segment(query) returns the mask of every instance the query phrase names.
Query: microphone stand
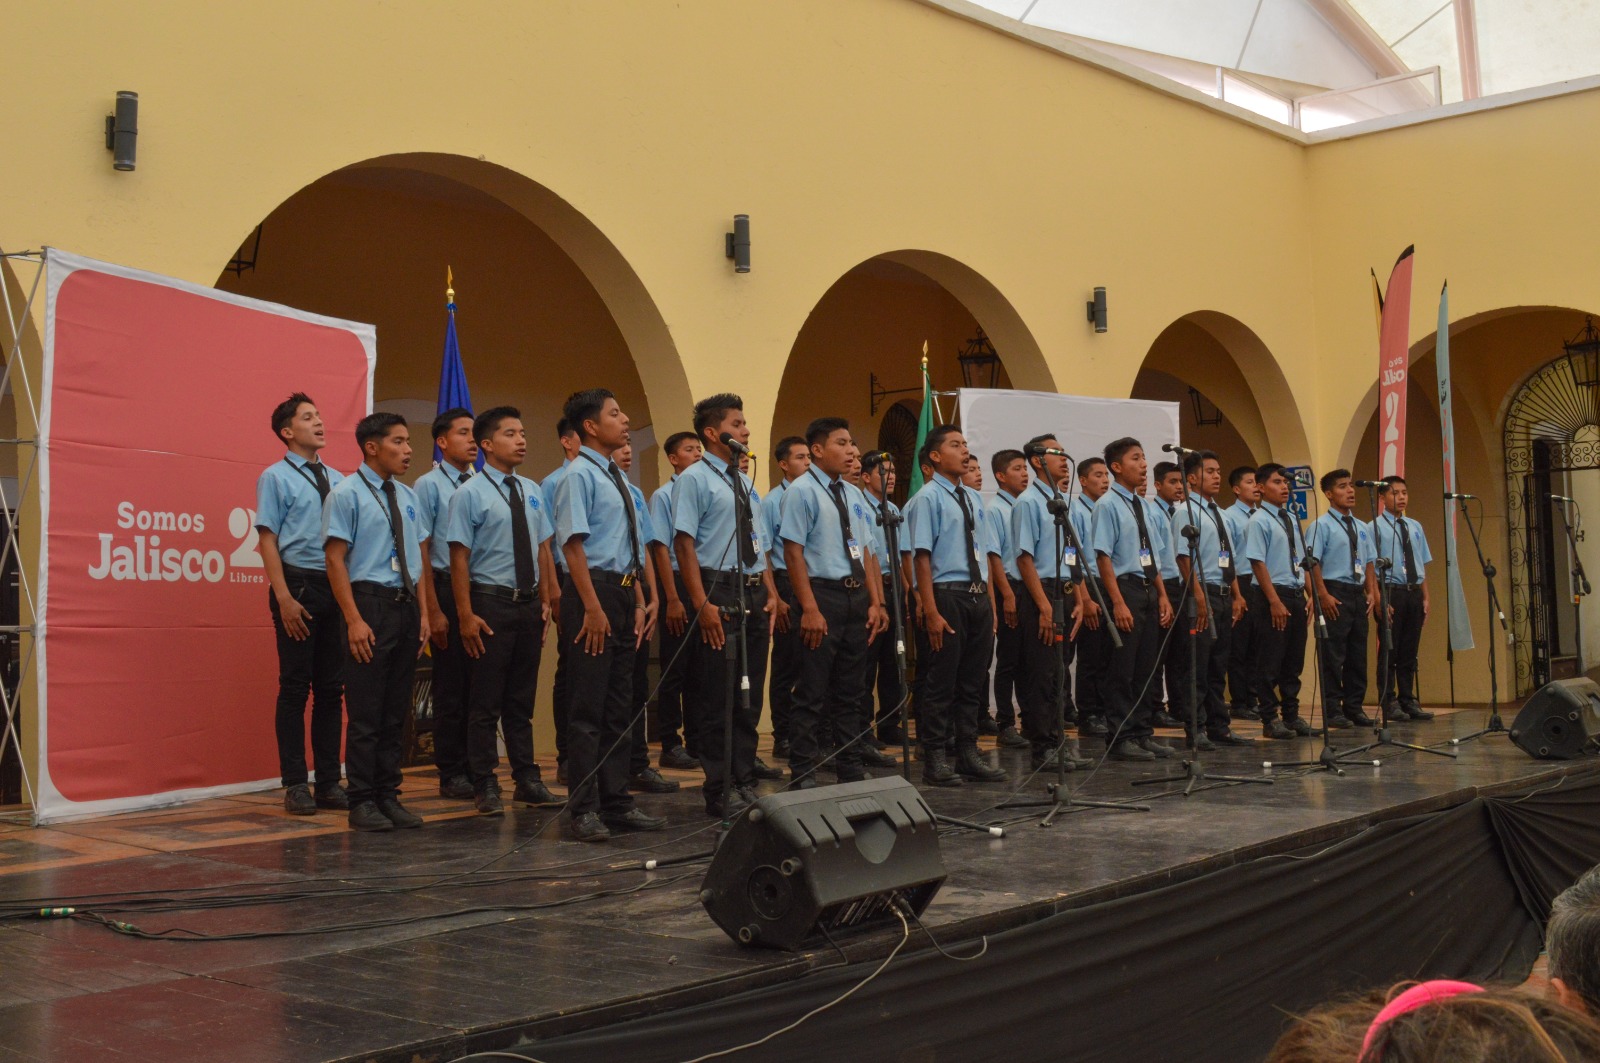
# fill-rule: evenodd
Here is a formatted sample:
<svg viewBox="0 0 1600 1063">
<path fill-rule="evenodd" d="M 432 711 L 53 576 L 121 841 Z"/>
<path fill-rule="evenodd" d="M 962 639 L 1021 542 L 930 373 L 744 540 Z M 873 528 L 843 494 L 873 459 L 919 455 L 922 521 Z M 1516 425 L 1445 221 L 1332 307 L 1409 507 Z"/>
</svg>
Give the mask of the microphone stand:
<svg viewBox="0 0 1600 1063">
<path fill-rule="evenodd" d="M 1086 570 L 1086 560 L 1069 520 L 1070 497 L 1064 498 L 1056 484 L 1052 483 L 1052 495 L 1047 504 L 1055 525 L 1055 551 L 1057 576 L 1051 600 L 1058 661 L 1055 695 L 1056 727 L 1059 743 L 1054 751 L 1055 781 L 1046 784 L 1047 797 L 1008 800 L 995 807 L 1002 809 L 1023 808 L 1048 808 L 1038 825 L 1043 828 L 1052 827 L 1057 814 L 1078 807 L 1089 807 L 1148 812 L 1150 806 L 1123 802 L 1078 798 L 1068 787 L 1065 780 L 1067 752 L 1065 729 L 1065 707 L 1067 674 L 1066 651 L 1068 632 L 1065 597 L 1067 584 L 1060 576 L 1062 561 L 1069 546 L 1074 550 L 1081 570 Z M 1103 590 L 1091 582 L 1105 622 L 1110 623 L 1110 611 L 1104 605 Z M 1111 628 L 1116 646 L 1122 644 L 1113 624 Z"/>
<path fill-rule="evenodd" d="M 911 758 L 908 671 L 905 632 L 904 592 L 899 545 L 899 526 L 904 522 L 904 516 L 891 510 L 886 489 L 878 500 L 877 522 L 884 530 L 890 582 L 892 635 L 895 640 L 895 662 L 901 698 L 898 714 L 902 738 L 902 777 L 911 785 Z M 956 827 L 983 833 L 998 838 L 1005 837 L 1005 829 L 934 813 L 930 806 L 929 811 L 935 824 Z"/>
<path fill-rule="evenodd" d="M 1497 572 L 1492 562 L 1484 557 L 1478 530 L 1473 524 L 1467 510 L 1465 498 L 1457 496 L 1460 512 L 1469 530 L 1487 587 L 1487 605 L 1489 613 L 1489 631 L 1492 632 L 1496 619 L 1510 641 L 1510 636 L 1505 617 L 1499 601 L 1494 581 Z M 1451 745 L 1457 745 L 1487 735 L 1510 734 L 1498 711 L 1498 686 L 1496 664 L 1495 640 L 1491 637 L 1488 648 L 1488 659 L 1491 682 L 1490 706 L 1488 719 L 1484 727 L 1467 735 L 1449 740 Z"/>
<path fill-rule="evenodd" d="M 1182 774 L 1133 781 L 1132 785 L 1158 785 L 1187 778 L 1186 784 L 1181 790 L 1175 789 L 1153 795 L 1159 797 L 1180 793 L 1187 798 L 1202 784 L 1210 782 L 1205 788 L 1214 789 L 1226 784 L 1274 784 L 1271 778 L 1228 775 L 1207 775 L 1199 746 L 1198 644 L 1202 635 L 1198 623 L 1198 607 L 1194 592 L 1201 573 L 1198 552 L 1200 532 L 1194 513 L 1193 502 L 1185 492 L 1189 524 L 1181 530 L 1186 540 L 1189 559 L 1189 578 L 1184 582 L 1185 618 L 1189 625 L 1188 652 L 1189 661 L 1188 686 L 1188 729 L 1195 742 L 1190 757 L 1181 761 Z M 1214 640 L 1216 636 L 1216 618 L 1208 600 L 1206 635 Z"/>
<path fill-rule="evenodd" d="M 1376 562 L 1379 603 L 1378 607 L 1380 660 L 1384 662 L 1380 677 L 1378 712 L 1373 723 L 1374 741 L 1339 754 L 1340 758 L 1360 755 L 1384 745 L 1450 757 L 1458 756 L 1455 752 L 1397 740 L 1391 737 L 1382 703 L 1388 680 L 1395 666 L 1392 625 L 1389 621 L 1389 586 L 1387 576 L 1393 565 L 1392 558 L 1380 555 Z M 1368 486 L 1369 502 L 1375 538 L 1378 518 L 1377 489 Z M 1398 535 L 1391 536 L 1390 551 Z"/>
<path fill-rule="evenodd" d="M 1578 555 L 1577 543 L 1573 528 L 1567 517 L 1564 504 L 1554 507 L 1561 518 L 1570 553 L 1571 562 L 1569 576 L 1572 592 L 1575 637 L 1576 675 L 1581 678 L 1586 675 L 1582 629 L 1581 603 L 1583 598 L 1592 592 Z"/>
<path fill-rule="evenodd" d="M 735 631 L 725 640 L 724 651 L 727 661 L 724 705 L 723 768 L 724 777 L 723 806 L 725 812 L 722 824 L 724 832 L 731 824 L 731 818 L 726 815 L 728 793 L 735 785 L 733 758 L 734 705 L 737 696 L 739 711 L 747 717 L 750 709 L 750 691 L 747 629 L 748 609 L 745 566 L 742 557 L 742 544 L 751 541 L 752 530 L 746 514 L 747 507 L 740 504 L 740 492 L 746 490 L 739 468 L 738 453 L 729 447 L 730 489 L 734 492 L 735 534 L 734 554 L 737 601 L 734 612 L 727 608 L 720 609 L 724 622 L 731 620 L 737 625 Z"/>
</svg>

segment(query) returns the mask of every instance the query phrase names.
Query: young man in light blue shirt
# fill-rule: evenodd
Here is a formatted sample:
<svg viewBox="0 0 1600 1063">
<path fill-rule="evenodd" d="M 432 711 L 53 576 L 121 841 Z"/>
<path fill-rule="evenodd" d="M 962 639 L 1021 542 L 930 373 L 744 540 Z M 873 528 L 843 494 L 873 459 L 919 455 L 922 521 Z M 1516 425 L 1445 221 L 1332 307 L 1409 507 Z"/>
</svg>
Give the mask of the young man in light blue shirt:
<svg viewBox="0 0 1600 1063">
<path fill-rule="evenodd" d="M 343 476 L 320 461 L 319 452 L 326 444 L 325 429 L 313 400 L 299 391 L 273 409 L 270 421 L 275 437 L 288 449 L 283 459 L 265 468 L 258 479 L 256 524 L 260 552 L 270 588 L 269 601 L 279 662 L 275 728 L 285 808 L 290 814 L 313 815 L 319 808 L 347 810 L 347 792 L 340 786 L 343 682 L 342 675 L 346 654 L 342 617 L 328 584 L 321 532 L 323 502 Z M 317 790 L 313 797 L 305 757 L 307 695 L 312 699 L 310 730 Z"/>
<path fill-rule="evenodd" d="M 1227 679 L 1231 718 L 1238 720 L 1259 721 L 1261 717 L 1253 685 L 1256 657 L 1256 644 L 1253 613 L 1248 612 L 1254 575 L 1244 551 L 1248 541 L 1248 528 L 1257 510 L 1261 497 L 1255 467 L 1246 465 L 1234 468 L 1229 475 L 1229 483 L 1235 502 L 1222 511 L 1230 538 L 1237 551 L 1236 577 L 1239 589 L 1247 604 L 1247 613 L 1233 624 Z"/>
<path fill-rule="evenodd" d="M 893 594 L 892 565 L 899 565 L 901 593 L 905 594 L 912 584 L 910 552 L 901 522 L 896 535 L 899 556 L 891 559 L 887 532 L 881 521 L 882 511 L 886 509 L 891 520 L 902 518 L 901 509 L 890 498 L 896 486 L 896 473 L 891 456 L 885 451 L 875 451 L 862 458 L 862 483 L 867 505 L 866 521 L 872 534 L 873 550 L 879 562 L 884 607 L 892 627 L 869 648 L 863 704 L 863 720 L 871 720 L 873 690 L 875 686 L 877 703 L 876 720 L 877 738 L 891 753 L 904 745 L 900 719 L 901 702 L 908 696 L 900 680 L 893 628 Z M 902 596 L 902 609 L 906 638 L 911 636 L 912 614 Z M 891 755 L 888 759 L 893 766 L 899 766 L 899 758 Z"/>
<path fill-rule="evenodd" d="M 699 461 L 704 450 L 693 432 L 683 431 L 669 435 L 662 449 L 673 471 L 670 480 L 655 491 L 650 500 L 650 521 L 665 542 L 649 547 L 659 588 L 658 599 L 662 604 L 658 650 L 661 673 L 657 684 L 656 739 L 660 746 L 659 765 L 678 770 L 699 770 L 697 720 L 694 712 L 686 712 L 686 691 L 692 688 L 692 655 L 685 641 L 688 626 L 687 593 L 672 545 L 674 520 L 673 500 L 677 482 L 684 471 Z"/>
<path fill-rule="evenodd" d="M 552 691 L 552 705 L 557 755 L 557 782 L 567 784 L 567 758 L 568 710 L 570 703 L 568 676 L 568 662 L 572 644 L 569 639 L 558 639 L 556 643 L 557 659 Z M 565 477 L 579 451 L 581 444 L 578 433 L 563 416 L 556 422 L 556 435 L 563 454 L 563 461 L 542 480 L 542 488 L 548 517 L 553 527 L 557 518 L 556 497 L 561 480 Z M 564 554 L 556 543 L 552 548 L 556 572 L 557 586 L 561 596 L 570 593 Z"/>
<path fill-rule="evenodd" d="M 1178 565 L 1178 557 L 1187 550 L 1187 543 L 1178 538 L 1177 508 L 1184 500 L 1186 487 L 1181 467 L 1170 460 L 1155 464 L 1152 474 L 1155 485 L 1156 498 L 1153 508 L 1167 546 L 1158 559 L 1161 577 L 1176 617 L 1181 621 L 1187 616 L 1184 595 L 1195 590 L 1187 587 Z M 1166 639 L 1161 659 L 1166 700 L 1163 706 L 1159 688 L 1163 683 L 1152 683 L 1147 695 L 1152 700 L 1152 726 L 1169 728 L 1184 727 L 1189 718 L 1188 699 L 1188 655 L 1186 646 L 1180 650 L 1179 645 L 1186 635 L 1186 629 Z"/>
<path fill-rule="evenodd" d="M 460 643 L 454 594 L 450 582 L 450 547 L 445 535 L 447 508 L 455 494 L 474 474 L 479 449 L 473 435 L 474 416 L 466 408 L 453 408 L 438 415 L 433 423 L 433 438 L 442 460 L 415 482 L 414 489 L 432 531 L 427 552 L 433 587 L 431 624 L 431 693 L 434 751 L 441 796 L 469 800 L 475 797 L 469 773 L 467 755 L 469 660 Z"/>
<path fill-rule="evenodd" d="M 1334 469 L 1321 476 L 1320 485 L 1330 507 L 1313 523 L 1307 549 L 1319 562 L 1311 571 L 1314 592 L 1326 624 L 1321 662 L 1326 727 L 1370 726 L 1373 722 L 1362 709 L 1367 685 L 1368 620 L 1376 608 L 1378 596 L 1374 567 L 1376 554 L 1370 528 L 1352 515 L 1356 492 L 1349 469 Z"/>
<path fill-rule="evenodd" d="M 1409 496 L 1406 480 L 1396 474 L 1383 478 L 1389 486 L 1384 509 L 1374 527 L 1377 555 L 1391 561 L 1386 577 L 1390 611 L 1390 641 L 1392 664 L 1380 649 L 1379 669 L 1380 695 L 1385 719 L 1390 723 L 1432 719 L 1434 714 L 1421 708 L 1417 691 L 1417 657 L 1423 625 L 1429 615 L 1429 596 L 1425 567 L 1433 559 L 1422 524 L 1407 515 Z"/>
<path fill-rule="evenodd" d="M 1099 501 L 1109 492 L 1111 480 L 1109 468 L 1103 458 L 1097 455 L 1082 459 L 1077 467 L 1079 493 L 1070 501 L 1069 518 L 1080 545 L 1079 569 L 1086 593 L 1083 622 L 1074 649 L 1076 665 L 1073 689 L 1073 700 L 1078 718 L 1078 734 L 1083 737 L 1102 737 L 1108 734 L 1106 682 L 1112 646 L 1108 626 L 1110 619 L 1104 616 L 1095 592 L 1099 577 L 1090 533 L 1093 513 Z"/>
<path fill-rule="evenodd" d="M 781 605 L 775 620 L 769 676 L 769 706 L 774 756 L 787 759 L 790 751 L 790 719 L 793 689 L 797 676 L 800 657 L 799 610 L 788 575 L 781 532 L 782 505 L 790 486 L 810 468 L 810 452 L 803 437 L 790 436 L 778 441 L 773 458 L 784 479 L 763 500 L 760 512 L 769 549 L 768 561 Z"/>
<path fill-rule="evenodd" d="M 997 629 L 993 682 L 997 744 L 1006 748 L 1027 748 L 1028 742 L 1017 730 L 1016 674 L 1025 635 L 1019 621 L 1019 611 L 1026 593 L 1017 565 L 1017 555 L 1011 532 L 1011 524 L 1016 501 L 1029 485 L 1029 464 L 1022 451 L 1004 448 L 991 457 L 991 471 L 995 478 L 997 490 L 985 513 L 991 535 L 1001 548 L 1000 561 L 1006 585 L 1001 601 L 1001 621 Z"/>
<path fill-rule="evenodd" d="M 1299 700 L 1309 617 L 1307 604 L 1310 582 L 1303 565 L 1308 551 L 1299 518 L 1289 509 L 1290 486 L 1285 466 L 1270 462 L 1258 467 L 1256 478 L 1262 501 L 1249 525 L 1244 553 L 1253 568 L 1254 578 L 1249 603 L 1256 646 L 1254 685 L 1265 737 L 1285 740 L 1322 733 L 1299 715 Z"/>
<path fill-rule="evenodd" d="M 432 533 L 413 490 L 397 480 L 410 467 L 411 449 L 406 421 L 393 413 L 376 413 L 363 418 L 356 427 L 356 440 L 365 458 L 362 466 L 330 492 L 323 514 L 324 549 L 330 587 L 344 617 L 351 660 L 345 670 L 346 731 L 345 754 L 349 785 L 349 825 L 357 831 L 379 831 L 420 827 L 423 821 L 400 805 L 402 738 L 407 717 L 411 711 L 416 662 L 429 635 L 431 578 L 416 578 L 425 571 L 421 546 Z"/>
<path fill-rule="evenodd" d="M 650 695 L 649 670 L 650 655 L 647 641 L 639 647 L 634 663 L 629 772 L 628 787 L 635 792 L 659 794 L 678 792 L 680 783 L 665 778 L 650 763 L 647 723 L 647 708 Z M 656 603 L 659 627 L 661 583 L 656 571 L 658 554 L 667 549 L 667 530 L 655 527 L 644 492 L 630 480 L 625 482 L 632 497 L 646 548 L 644 584 L 647 600 Z M 633 463 L 633 447 L 629 444 L 617 449 L 612 458 L 625 475 L 630 474 Z"/>
<path fill-rule="evenodd" d="M 1200 640 L 1194 648 L 1196 664 L 1195 686 L 1197 693 L 1195 732 L 1190 739 L 1195 748 L 1205 751 L 1217 745 L 1250 745 L 1253 740 L 1232 734 L 1225 685 L 1235 623 L 1245 615 L 1245 603 L 1235 579 L 1241 557 L 1222 510 L 1215 501 L 1221 486 L 1220 464 L 1216 454 L 1206 449 L 1188 454 L 1184 463 L 1187 481 L 1186 500 L 1177 508 L 1178 542 L 1183 549 L 1176 561 L 1186 574 L 1192 565 L 1183 528 L 1197 527 L 1196 576 L 1204 596 L 1197 618 L 1199 633 L 1190 635 L 1181 615 L 1175 638 Z M 1174 652 L 1189 654 L 1187 642 Z"/>
</svg>

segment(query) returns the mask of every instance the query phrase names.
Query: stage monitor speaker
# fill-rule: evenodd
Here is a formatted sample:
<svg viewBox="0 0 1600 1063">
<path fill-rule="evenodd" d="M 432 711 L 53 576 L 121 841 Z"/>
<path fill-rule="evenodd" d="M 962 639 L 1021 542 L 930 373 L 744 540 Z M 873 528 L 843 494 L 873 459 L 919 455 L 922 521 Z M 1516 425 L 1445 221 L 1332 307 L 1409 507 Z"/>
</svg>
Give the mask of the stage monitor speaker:
<svg viewBox="0 0 1600 1063">
<path fill-rule="evenodd" d="M 702 886 L 700 900 L 716 924 L 740 944 L 794 950 L 834 932 L 899 924 L 894 908 L 898 902 L 919 916 L 946 879 L 933 814 L 916 789 L 898 776 L 775 794 L 762 798 L 731 826 L 714 856 Z"/>
<path fill-rule="evenodd" d="M 1600 737 L 1600 686 L 1586 677 L 1552 681 L 1531 696 L 1513 722 L 1510 733 L 1513 742 L 1526 753 L 1538 759 L 1563 760 L 1594 752 Z"/>
</svg>

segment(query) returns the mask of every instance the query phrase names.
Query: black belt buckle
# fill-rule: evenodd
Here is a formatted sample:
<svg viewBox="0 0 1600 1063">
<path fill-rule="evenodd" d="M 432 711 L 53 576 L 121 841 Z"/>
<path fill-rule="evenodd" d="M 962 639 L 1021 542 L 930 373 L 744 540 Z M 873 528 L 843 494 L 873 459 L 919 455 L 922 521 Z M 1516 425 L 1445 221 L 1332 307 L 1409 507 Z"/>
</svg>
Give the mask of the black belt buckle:
<svg viewBox="0 0 1600 1063">
<path fill-rule="evenodd" d="M 533 600 L 537 591 L 532 590 L 526 591 L 513 587 L 510 599 L 513 603 L 519 603 Z"/>
</svg>

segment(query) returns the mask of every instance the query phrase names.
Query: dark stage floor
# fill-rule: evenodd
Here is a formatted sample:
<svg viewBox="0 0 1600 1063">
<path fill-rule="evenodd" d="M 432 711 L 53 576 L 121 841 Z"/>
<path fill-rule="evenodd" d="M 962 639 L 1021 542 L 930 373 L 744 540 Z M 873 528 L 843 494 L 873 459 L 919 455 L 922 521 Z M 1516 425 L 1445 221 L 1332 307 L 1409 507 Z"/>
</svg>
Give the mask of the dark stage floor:
<svg viewBox="0 0 1600 1063">
<path fill-rule="evenodd" d="M 682 794 L 640 802 L 671 817 L 669 832 L 596 847 L 559 840 L 552 813 L 519 811 L 488 821 L 426 794 L 432 779 L 418 772 L 411 789 L 430 822 L 420 831 L 358 836 L 331 815 L 296 821 L 275 808 L 276 794 L 251 795 L 179 810 L 43 829 L 0 825 L 0 903 L 99 894 L 228 886 L 227 894 L 294 895 L 281 903 L 196 910 L 122 911 L 112 916 L 151 932 L 177 927 L 213 934 L 261 934 L 231 941 L 140 940 L 82 920 L 0 922 L 0 1060 L 276 1063 L 343 1060 L 443 1061 L 523 1034 L 532 1055 L 539 1039 L 804 977 L 811 968 L 840 962 L 832 948 L 796 955 L 739 949 L 712 924 L 695 898 L 704 863 L 644 873 L 630 860 L 704 851 L 715 838 L 690 775 Z M 1108 762 L 1089 780 L 1086 797 L 1149 800 L 1150 813 L 1086 810 L 1064 816 L 1048 831 L 1024 819 L 1002 840 L 960 832 L 941 841 L 950 879 L 924 920 L 948 944 L 1026 922 L 1042 914 L 1144 890 L 1259 856 L 1347 836 L 1373 822 L 1457 804 L 1475 792 L 1521 786 L 1542 775 L 1600 768 L 1592 761 L 1537 763 L 1499 736 L 1462 745 L 1458 760 L 1387 749 L 1381 767 L 1351 766 L 1343 778 L 1317 772 L 1279 776 L 1275 785 L 1219 787 L 1186 799 L 1129 784 L 1160 770 Z M 1025 773 L 1025 756 L 1005 753 L 1013 782 L 924 792 L 935 811 L 972 818 L 1004 798 Z M 1211 769 L 1260 776 L 1262 759 L 1315 754 L 1319 742 L 1303 739 L 1208 755 Z M 1481 723 L 1475 710 L 1404 728 L 1405 737 L 1440 743 Z M 852 959 L 881 957 L 899 937 L 897 928 L 847 945 Z M 305 935 L 285 932 L 351 924 L 371 926 Z"/>
</svg>

